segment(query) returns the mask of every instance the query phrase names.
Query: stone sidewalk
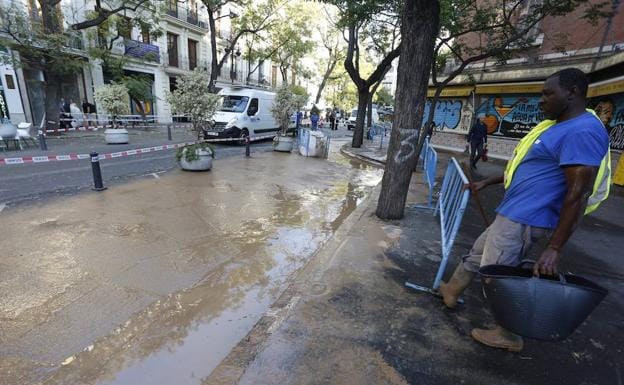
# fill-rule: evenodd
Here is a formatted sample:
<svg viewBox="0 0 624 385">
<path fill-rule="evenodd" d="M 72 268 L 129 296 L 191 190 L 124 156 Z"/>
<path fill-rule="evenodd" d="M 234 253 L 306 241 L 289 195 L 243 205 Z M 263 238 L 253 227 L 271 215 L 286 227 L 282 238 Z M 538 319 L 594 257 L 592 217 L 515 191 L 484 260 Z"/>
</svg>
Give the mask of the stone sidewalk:
<svg viewBox="0 0 624 385">
<path fill-rule="evenodd" d="M 203 384 L 419 384 L 530 385 L 562 383 L 584 385 L 623 384 L 622 350 L 624 345 L 624 262 L 617 256 L 624 246 L 623 193 L 618 189 L 598 211 L 585 219 L 566 247 L 563 268 L 585 276 L 609 289 L 610 294 L 579 329 L 564 342 L 554 343 L 527 340 L 524 351 L 518 354 L 488 348 L 473 341 L 470 335 L 471 328 L 491 325 L 492 320 L 478 282 L 474 282 L 465 293 L 466 304 L 455 310 L 447 310 L 436 296 L 412 291 L 404 286 L 406 279 L 431 286 L 440 258 L 439 222 L 429 211 L 414 208 L 414 204 L 425 202 L 425 190 L 420 173 L 414 173 L 404 219 L 383 222 L 374 215 L 378 192 L 361 204 L 341 227 L 334 237 L 299 274 L 296 281 Z M 459 257 L 466 252 L 485 226 L 472 197 L 452 252 L 449 270 L 454 268 Z M 481 199 L 490 218 L 503 193 L 501 188 L 492 187 L 482 192 Z M 383 160 L 383 154 L 368 142 L 360 149 L 346 149 L 359 158 L 371 157 L 376 165 Z M 479 163 L 477 178 L 502 171 L 502 163 Z M 440 152 L 439 177 L 450 155 Z"/>
</svg>

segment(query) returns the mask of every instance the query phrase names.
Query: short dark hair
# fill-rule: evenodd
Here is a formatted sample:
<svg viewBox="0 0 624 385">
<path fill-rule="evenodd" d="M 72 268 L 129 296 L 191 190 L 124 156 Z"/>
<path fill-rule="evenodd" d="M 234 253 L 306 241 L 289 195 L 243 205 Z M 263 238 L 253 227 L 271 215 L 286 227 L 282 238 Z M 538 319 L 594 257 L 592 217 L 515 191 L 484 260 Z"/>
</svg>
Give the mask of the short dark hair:
<svg viewBox="0 0 624 385">
<path fill-rule="evenodd" d="M 583 98 L 585 98 L 587 94 L 588 86 L 588 79 L 584 72 L 579 69 L 575 68 L 567 68 L 554 73 L 547 78 L 552 78 L 559 77 L 559 85 L 567 90 L 571 90 L 575 86 L 578 88 Z"/>
</svg>

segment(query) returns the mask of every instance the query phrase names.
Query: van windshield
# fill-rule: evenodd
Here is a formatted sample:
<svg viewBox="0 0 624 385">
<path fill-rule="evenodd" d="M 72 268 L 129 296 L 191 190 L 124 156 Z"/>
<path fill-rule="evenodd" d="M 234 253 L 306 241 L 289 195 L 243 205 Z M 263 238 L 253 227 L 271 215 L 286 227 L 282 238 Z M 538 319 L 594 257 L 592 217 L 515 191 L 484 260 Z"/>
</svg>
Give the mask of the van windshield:
<svg viewBox="0 0 624 385">
<path fill-rule="evenodd" d="M 245 111 L 248 103 L 249 97 L 245 96 L 240 96 L 224 95 L 223 98 L 222 106 L 219 111 L 231 112 L 235 112 L 239 113 Z"/>
</svg>

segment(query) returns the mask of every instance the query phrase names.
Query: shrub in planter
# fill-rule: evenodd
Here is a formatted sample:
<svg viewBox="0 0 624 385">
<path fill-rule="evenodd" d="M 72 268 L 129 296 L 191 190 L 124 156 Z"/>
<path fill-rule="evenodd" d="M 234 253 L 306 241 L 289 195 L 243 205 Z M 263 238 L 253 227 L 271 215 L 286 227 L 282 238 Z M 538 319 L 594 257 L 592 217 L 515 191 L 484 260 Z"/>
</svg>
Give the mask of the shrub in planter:
<svg viewBox="0 0 624 385">
<path fill-rule="evenodd" d="M 214 159 L 215 153 L 214 149 L 209 143 L 201 142 L 177 148 L 176 159 L 182 168 L 186 170 L 200 171 L 203 170 L 210 170 L 212 166 L 212 160 Z"/>
</svg>

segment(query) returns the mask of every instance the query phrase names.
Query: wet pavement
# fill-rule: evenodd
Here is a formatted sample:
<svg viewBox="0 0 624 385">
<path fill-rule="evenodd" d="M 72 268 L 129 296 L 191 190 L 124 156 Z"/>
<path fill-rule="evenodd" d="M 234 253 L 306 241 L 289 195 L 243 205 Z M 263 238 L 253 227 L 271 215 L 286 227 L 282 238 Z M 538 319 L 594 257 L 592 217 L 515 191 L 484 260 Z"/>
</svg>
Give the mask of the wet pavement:
<svg viewBox="0 0 624 385">
<path fill-rule="evenodd" d="M 383 222 L 374 216 L 378 191 L 358 207 L 336 234 L 253 330 L 203 383 L 209 384 L 410 384 L 539 385 L 543 384 L 618 385 L 623 384 L 624 308 L 624 262 L 619 258 L 624 245 L 622 212 L 624 205 L 624 194 L 618 188 L 598 211 L 585 219 L 566 247 L 563 269 L 583 275 L 608 288 L 611 293 L 572 336 L 560 343 L 526 340 L 525 349 L 519 354 L 488 348 L 473 341 L 470 335 L 471 328 L 493 325 L 478 280 L 465 293 L 465 304 L 454 310 L 447 310 L 436 296 L 412 291 L 404 286 L 406 280 L 431 286 L 440 259 L 439 224 L 429 211 L 415 208 L 413 204 L 425 201 L 425 190 L 419 172 L 412 180 L 405 217 L 401 220 Z M 467 252 L 476 236 L 485 228 L 473 197 L 466 212 L 449 267 L 454 269 L 459 256 Z M 502 188 L 491 188 L 483 191 L 481 198 L 490 216 L 502 196 Z M 475 179 L 501 171 L 503 163 L 480 164 Z M 439 171 L 445 168 L 449 154 L 440 153 Z M 374 151 L 370 148 L 362 150 L 344 149 L 353 154 Z M 533 256 L 541 249 L 539 245 L 534 248 Z"/>
<path fill-rule="evenodd" d="M 477 281 L 465 293 L 466 304 L 453 311 L 446 309 L 438 298 L 405 288 L 405 280 L 431 285 L 440 259 L 439 224 L 429 211 L 413 207 L 426 199 L 421 172 L 414 173 L 404 219 L 381 222 L 374 214 L 385 153 L 378 142 L 368 142 L 360 149 L 341 148 L 351 158 L 342 156 L 337 150 L 351 139 L 336 139 L 329 161 L 275 153 L 260 154 L 249 160 L 218 160 L 210 173 L 174 172 L 157 179 L 116 186 L 103 193 L 84 194 L 39 207 L 0 212 L 3 251 L 0 274 L 2 322 L 0 326 L 0 384 L 102 384 L 391 384 L 544 385 L 558 383 L 585 385 L 619 385 L 623 383 L 624 309 L 624 264 L 618 251 L 624 249 L 624 193 L 618 188 L 596 213 L 586 218 L 566 247 L 564 268 L 594 280 L 610 290 L 610 294 L 581 327 L 564 342 L 552 343 L 527 340 L 522 354 L 503 352 L 479 345 L 470 338 L 470 330 L 493 322 Z M 452 269 L 484 227 L 473 197 L 466 212 L 448 269 Z M 485 190 L 481 198 L 490 217 L 503 192 L 498 187 Z M 502 171 L 502 163 L 480 163 L 475 179 Z M 440 178 L 449 155 L 441 152 L 438 169 Z"/>
<path fill-rule="evenodd" d="M 49 384 L 199 384 L 247 333 L 288 286 L 292 278 L 333 235 L 347 217 L 381 180 L 381 170 L 341 156 L 337 150 L 343 142 L 337 141 L 329 160 L 278 153 L 259 153 L 248 159 L 217 160 L 212 171 L 206 173 L 172 172 L 153 180 L 144 180 L 31 207 L 20 207 L 0 213 L 0 226 L 2 254 L 0 276 L 2 322 L 0 326 L 0 384 L 44 383 Z"/>
</svg>

